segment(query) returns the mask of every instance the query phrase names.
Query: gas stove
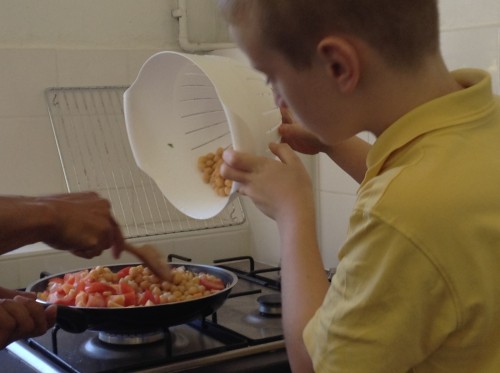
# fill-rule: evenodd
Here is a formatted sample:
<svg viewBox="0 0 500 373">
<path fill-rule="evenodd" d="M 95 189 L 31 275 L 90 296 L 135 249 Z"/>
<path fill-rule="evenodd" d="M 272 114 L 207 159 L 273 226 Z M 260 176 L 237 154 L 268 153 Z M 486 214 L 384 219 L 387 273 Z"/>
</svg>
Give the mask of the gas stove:
<svg viewBox="0 0 500 373">
<path fill-rule="evenodd" d="M 76 334 L 67 332 L 55 326 L 52 330 L 39 337 L 18 341 L 8 346 L 8 350 L 32 369 L 19 372 L 50 372 L 97 373 L 120 372 L 283 372 L 290 372 L 284 343 L 281 319 L 280 277 L 279 268 L 256 263 L 250 256 L 214 260 L 214 264 L 234 272 L 238 277 L 238 281 L 225 302 L 215 313 L 204 319 L 144 334 L 124 335 L 117 335 L 89 330 Z M 191 260 L 170 254 L 169 260 Z"/>
</svg>

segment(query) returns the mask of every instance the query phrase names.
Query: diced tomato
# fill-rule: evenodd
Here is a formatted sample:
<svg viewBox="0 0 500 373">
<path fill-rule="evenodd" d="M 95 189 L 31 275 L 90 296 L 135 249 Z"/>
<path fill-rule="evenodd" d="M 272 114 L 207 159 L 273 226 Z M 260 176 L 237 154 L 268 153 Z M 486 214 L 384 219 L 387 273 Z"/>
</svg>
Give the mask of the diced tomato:
<svg viewBox="0 0 500 373">
<path fill-rule="evenodd" d="M 69 294 L 61 294 L 56 292 L 54 293 L 50 293 L 47 299 L 47 301 L 51 303 L 64 305 L 68 306 L 72 306 L 75 305 L 75 301 L 76 293 L 73 289 Z"/>
<path fill-rule="evenodd" d="M 75 283 L 76 279 L 76 278 L 75 274 L 71 273 L 68 273 L 64 275 L 64 282 L 65 284 L 69 284 L 71 285 Z"/>
<path fill-rule="evenodd" d="M 126 267 L 117 272 L 118 278 L 121 278 L 119 279 L 126 277 L 128 274 L 129 276 L 130 269 L 131 267 L 129 266 L 127 267 Z"/>
<path fill-rule="evenodd" d="M 135 306 L 136 304 L 136 294 L 134 288 L 125 281 L 121 281 L 119 284 L 119 292 L 124 295 L 125 299 L 125 306 Z"/>
<path fill-rule="evenodd" d="M 122 294 L 131 292 L 135 292 L 134 288 L 129 284 L 125 281 L 120 281 L 119 285 L 120 289 L 120 291 Z"/>
<path fill-rule="evenodd" d="M 217 278 L 205 276 L 200 277 L 200 284 L 204 286 L 207 290 L 223 290 L 225 286 L 222 280 L 221 280 Z"/>
<path fill-rule="evenodd" d="M 88 300 L 86 306 L 87 307 L 105 307 L 107 303 L 106 299 L 105 298 L 102 294 L 97 292 L 98 293 L 92 293 L 88 294 Z"/>
<path fill-rule="evenodd" d="M 59 277 L 54 277 L 49 280 L 49 284 L 51 284 L 55 283 L 56 284 L 60 284 L 64 283 L 64 279 Z"/>
<path fill-rule="evenodd" d="M 115 294 L 116 292 L 115 288 L 108 284 L 101 282 L 94 282 L 85 286 L 85 291 L 88 293 L 103 293 L 108 292 L 111 294 Z"/>
<path fill-rule="evenodd" d="M 84 292 L 86 284 L 82 281 L 79 281 L 76 285 L 75 290 L 78 292 L 76 293 Z"/>
<path fill-rule="evenodd" d="M 127 292 L 129 293 L 124 293 L 123 295 L 125 298 L 124 305 L 127 307 L 136 305 L 136 298 L 137 300 L 136 293 L 134 292 Z"/>
<path fill-rule="evenodd" d="M 149 302 L 154 304 L 158 304 L 160 299 L 153 294 L 149 291 L 151 290 L 147 289 L 142 293 L 138 294 L 137 299 L 137 305 L 141 305 L 143 306 L 147 304 Z"/>
</svg>

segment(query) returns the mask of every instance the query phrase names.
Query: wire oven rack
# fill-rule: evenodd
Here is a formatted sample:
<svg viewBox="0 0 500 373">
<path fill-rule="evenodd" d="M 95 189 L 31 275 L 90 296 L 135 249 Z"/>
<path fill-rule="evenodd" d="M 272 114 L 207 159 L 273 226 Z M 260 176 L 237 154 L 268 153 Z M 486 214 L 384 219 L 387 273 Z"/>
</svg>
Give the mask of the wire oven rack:
<svg viewBox="0 0 500 373">
<path fill-rule="evenodd" d="M 133 238 L 208 229 L 242 224 L 245 220 L 245 215 L 239 198 L 234 199 L 218 216 L 205 220 L 195 220 L 179 212 L 163 195 L 152 179 L 138 168 L 133 157 L 126 129 L 123 108 L 123 94 L 128 87 L 112 87 L 49 88 L 45 90 L 45 96 L 68 191 L 72 192 L 93 190 L 111 201 L 114 216 L 122 227 L 125 238 Z"/>
</svg>

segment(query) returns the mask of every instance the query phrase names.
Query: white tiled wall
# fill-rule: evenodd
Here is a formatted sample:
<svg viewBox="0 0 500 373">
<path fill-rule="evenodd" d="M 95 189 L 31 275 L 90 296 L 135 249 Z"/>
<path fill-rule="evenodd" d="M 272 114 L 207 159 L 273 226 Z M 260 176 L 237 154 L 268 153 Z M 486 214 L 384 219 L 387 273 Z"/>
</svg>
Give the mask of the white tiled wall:
<svg viewBox="0 0 500 373">
<path fill-rule="evenodd" d="M 463 67 L 476 67 L 488 70 L 492 76 L 494 91 L 500 95 L 500 2 L 496 0 L 483 0 L 479 1 L 463 0 L 439 0 L 441 15 L 441 41 L 443 54 L 449 69 L 455 69 Z M 318 180 L 319 214 L 321 223 L 319 228 L 321 245 L 325 267 L 331 267 L 336 265 L 337 259 L 336 255 L 345 238 L 350 211 L 355 201 L 356 183 L 326 157 L 320 156 L 317 161 L 319 171 Z"/>
<path fill-rule="evenodd" d="M 43 92 L 46 88 L 58 86 L 83 86 L 122 85 L 131 84 L 144 60 L 156 51 L 152 50 L 92 50 L 66 49 L 62 50 L 30 48 L 26 49 L 0 48 L 0 148 L 2 152 L 0 159 L 0 174 L 2 178 L 0 185 L 0 194 L 30 194 L 53 193 L 65 191 L 65 184 Z"/>
</svg>

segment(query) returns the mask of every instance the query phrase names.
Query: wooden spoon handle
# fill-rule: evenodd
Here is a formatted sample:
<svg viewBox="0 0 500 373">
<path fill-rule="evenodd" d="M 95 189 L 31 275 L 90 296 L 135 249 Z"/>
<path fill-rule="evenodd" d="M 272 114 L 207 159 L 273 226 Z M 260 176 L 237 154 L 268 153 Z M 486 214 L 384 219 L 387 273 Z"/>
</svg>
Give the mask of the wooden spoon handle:
<svg viewBox="0 0 500 373">
<path fill-rule="evenodd" d="M 171 269 L 167 262 L 165 257 L 154 247 L 151 245 L 145 245 L 138 247 L 128 244 L 125 245 L 125 250 L 138 258 L 157 276 L 162 280 L 171 282 L 172 276 Z"/>
</svg>

